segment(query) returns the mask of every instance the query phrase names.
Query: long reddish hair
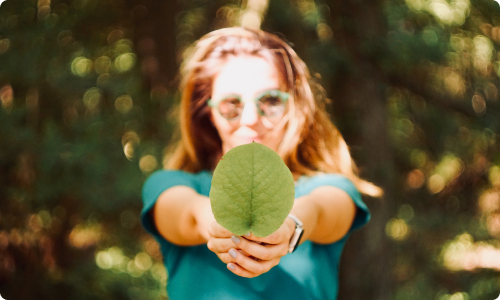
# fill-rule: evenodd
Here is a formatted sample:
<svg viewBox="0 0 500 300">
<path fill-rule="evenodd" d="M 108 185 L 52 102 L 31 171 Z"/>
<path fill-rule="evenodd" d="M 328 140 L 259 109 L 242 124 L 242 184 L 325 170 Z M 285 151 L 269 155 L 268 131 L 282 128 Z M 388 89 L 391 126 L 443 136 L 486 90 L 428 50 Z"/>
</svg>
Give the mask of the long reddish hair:
<svg viewBox="0 0 500 300">
<path fill-rule="evenodd" d="M 203 170 L 213 170 L 222 155 L 222 142 L 218 133 L 211 120 L 211 108 L 206 104 L 212 93 L 212 83 L 215 76 L 229 58 L 240 55 L 258 56 L 267 60 L 276 67 L 284 88 L 290 93 L 285 121 L 285 133 L 277 151 L 294 175 L 313 175 L 321 172 L 343 174 L 351 180 L 362 193 L 374 196 L 381 196 L 382 190 L 374 185 L 359 178 L 345 141 L 326 113 L 322 101 L 325 97 L 322 88 L 312 81 L 307 67 L 292 48 L 275 35 L 259 30 L 240 28 L 226 28 L 211 32 L 203 37 L 188 50 L 188 57 L 183 64 L 181 72 L 183 77 L 181 88 L 180 121 L 181 137 L 179 142 L 166 157 L 165 168 L 170 169 L 178 169 L 194 173 Z"/>
</svg>

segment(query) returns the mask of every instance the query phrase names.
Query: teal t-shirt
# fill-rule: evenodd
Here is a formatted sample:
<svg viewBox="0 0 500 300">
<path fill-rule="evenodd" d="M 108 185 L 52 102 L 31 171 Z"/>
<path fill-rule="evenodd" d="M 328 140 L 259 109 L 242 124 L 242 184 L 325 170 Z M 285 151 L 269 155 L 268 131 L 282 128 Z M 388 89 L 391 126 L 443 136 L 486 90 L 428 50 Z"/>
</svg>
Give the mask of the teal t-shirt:
<svg viewBox="0 0 500 300">
<path fill-rule="evenodd" d="M 167 291 L 170 299 L 175 300 L 193 300 L 197 299 L 212 300 L 237 299 L 254 300 L 271 299 L 275 300 L 306 299 L 336 299 L 338 292 L 338 270 L 341 253 L 350 232 L 366 224 L 370 218 L 370 213 L 354 184 L 343 175 L 335 174 L 325 174 L 308 177 L 303 176 L 297 181 L 295 186 L 296 198 L 310 193 L 319 186 L 333 186 L 344 190 L 352 199 L 358 208 L 355 219 L 347 235 L 337 242 L 326 245 L 321 245 L 306 241 L 299 246 L 295 252 L 282 257 L 279 264 L 266 273 L 254 278 L 244 278 L 233 274 L 219 258 L 204 245 L 186 247 L 175 245 L 164 239 L 158 232 L 148 213 L 155 203 L 160 194 L 170 187 L 181 185 L 190 187 L 200 194 L 208 197 L 211 185 L 212 173 L 205 171 L 195 174 L 179 171 L 164 171 L 156 172 L 149 177 L 144 185 L 142 194 L 144 206 L 141 215 L 141 221 L 146 230 L 156 238 L 160 245 L 168 275 Z"/>
</svg>

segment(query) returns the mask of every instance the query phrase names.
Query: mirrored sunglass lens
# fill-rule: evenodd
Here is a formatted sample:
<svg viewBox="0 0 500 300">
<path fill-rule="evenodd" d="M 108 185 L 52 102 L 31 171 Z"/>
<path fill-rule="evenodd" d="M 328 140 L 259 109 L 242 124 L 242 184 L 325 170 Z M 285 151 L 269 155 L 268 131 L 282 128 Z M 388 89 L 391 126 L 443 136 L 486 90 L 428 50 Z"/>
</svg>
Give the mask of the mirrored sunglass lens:
<svg viewBox="0 0 500 300">
<path fill-rule="evenodd" d="M 285 106 L 285 101 L 279 97 L 276 93 L 272 93 L 265 95 L 259 99 L 258 103 L 258 107 L 261 112 L 266 116 L 276 116 L 282 114 L 284 110 Z"/>
<path fill-rule="evenodd" d="M 241 112 L 243 108 L 243 106 L 241 102 L 238 98 L 228 98 L 220 102 L 219 107 L 220 114 L 225 118 L 228 119 L 232 119 L 238 117 Z"/>
</svg>

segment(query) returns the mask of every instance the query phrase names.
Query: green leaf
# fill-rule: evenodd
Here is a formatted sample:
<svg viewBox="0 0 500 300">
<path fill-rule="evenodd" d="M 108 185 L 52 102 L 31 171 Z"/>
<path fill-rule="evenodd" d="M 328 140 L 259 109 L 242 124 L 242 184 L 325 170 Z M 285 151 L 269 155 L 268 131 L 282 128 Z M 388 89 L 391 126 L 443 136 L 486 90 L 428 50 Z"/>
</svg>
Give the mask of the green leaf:
<svg viewBox="0 0 500 300">
<path fill-rule="evenodd" d="M 254 142 L 239 146 L 232 149 L 224 155 L 214 171 L 210 193 L 210 198 L 213 214 L 220 225 L 237 235 L 242 235 L 252 232 L 255 236 L 264 237 L 276 231 L 283 223 L 292 208 L 295 195 L 294 181 L 290 170 L 276 152 L 261 144 Z"/>
</svg>

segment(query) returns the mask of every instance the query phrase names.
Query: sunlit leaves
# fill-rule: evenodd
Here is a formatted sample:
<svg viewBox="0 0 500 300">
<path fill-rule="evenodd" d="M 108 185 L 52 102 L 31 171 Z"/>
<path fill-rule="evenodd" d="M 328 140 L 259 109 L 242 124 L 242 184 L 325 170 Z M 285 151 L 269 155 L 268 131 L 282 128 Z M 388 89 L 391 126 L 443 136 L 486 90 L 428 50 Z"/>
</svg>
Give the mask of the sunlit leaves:
<svg viewBox="0 0 500 300">
<path fill-rule="evenodd" d="M 1 177 L 0 200 L 0 276 L 8 281 L 7 286 L 18 286 L 15 277 L 11 277 L 11 271 L 25 278 L 32 276 L 39 278 L 32 290 L 42 291 L 36 286 L 61 285 L 72 295 L 61 296 L 61 289 L 51 291 L 53 297 L 78 299 L 109 298 L 116 286 L 122 287 L 122 293 L 133 293 L 132 289 L 123 288 L 131 280 L 140 280 L 141 284 L 128 285 L 145 287 L 141 295 L 133 298 L 158 298 L 165 295 L 165 271 L 160 261 L 160 255 L 152 255 L 140 239 L 145 236 L 138 223 L 139 197 L 142 175 L 138 160 L 143 156 L 139 141 L 142 134 L 141 99 L 148 99 L 148 91 L 145 97 L 140 97 L 143 87 L 136 68 L 137 62 L 125 2 L 118 0 L 55 1 L 41 0 L 37 1 L 10 1 L 0 9 L 0 154 Z M 125 273 L 116 274 L 113 268 L 102 270 L 92 262 L 96 254 L 117 244 L 128 259 Z M 29 275 L 24 277 L 22 263 L 30 262 Z M 84 291 L 82 277 L 87 277 Z M 64 282 L 71 276 L 71 282 Z"/>
<path fill-rule="evenodd" d="M 442 262 L 445 267 L 453 271 L 464 270 L 472 271 L 478 268 L 482 268 L 500 270 L 500 260 L 496 259 L 496 258 L 500 257 L 500 249 L 486 242 L 474 242 L 472 235 L 465 233 L 458 236 L 454 239 L 446 244 L 441 252 Z"/>
<path fill-rule="evenodd" d="M 444 0 L 406 0 L 407 5 L 412 9 L 418 11 L 426 11 L 430 13 L 436 17 L 439 21 L 445 25 L 461 25 L 464 23 L 470 12 L 470 4 L 469 0 L 450 1 Z"/>
</svg>

